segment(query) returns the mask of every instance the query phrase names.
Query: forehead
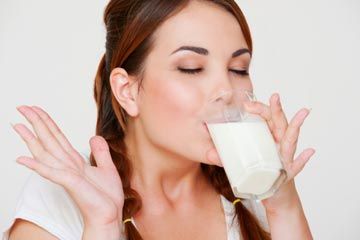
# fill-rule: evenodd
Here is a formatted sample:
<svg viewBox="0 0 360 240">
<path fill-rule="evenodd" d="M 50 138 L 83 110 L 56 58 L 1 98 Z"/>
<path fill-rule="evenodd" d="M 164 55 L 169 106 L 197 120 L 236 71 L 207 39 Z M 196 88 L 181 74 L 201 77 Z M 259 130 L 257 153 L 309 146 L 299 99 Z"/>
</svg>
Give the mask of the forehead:
<svg viewBox="0 0 360 240">
<path fill-rule="evenodd" d="M 155 32 L 154 35 L 155 40 L 154 49 L 158 48 L 163 50 L 172 51 L 181 45 L 194 45 L 203 47 L 209 49 L 210 53 L 220 49 L 227 52 L 232 52 L 236 49 L 244 47 L 248 48 L 240 26 L 236 18 L 229 12 L 219 5 L 210 2 L 202 1 L 190 1 L 190 3 L 183 9 L 175 15 L 166 20 Z"/>
</svg>

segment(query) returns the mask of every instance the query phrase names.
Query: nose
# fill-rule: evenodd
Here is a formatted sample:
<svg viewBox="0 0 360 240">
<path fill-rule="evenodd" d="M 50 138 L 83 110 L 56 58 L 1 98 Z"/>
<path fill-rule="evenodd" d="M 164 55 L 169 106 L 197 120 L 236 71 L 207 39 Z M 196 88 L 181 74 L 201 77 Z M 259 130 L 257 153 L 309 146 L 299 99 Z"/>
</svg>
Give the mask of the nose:
<svg viewBox="0 0 360 240">
<path fill-rule="evenodd" d="M 229 89 L 224 89 L 218 92 L 218 94 L 214 97 L 213 101 L 217 103 L 221 103 L 225 105 L 230 105 L 233 101 L 234 93 L 234 89 L 232 88 L 227 88 Z"/>
<path fill-rule="evenodd" d="M 235 88 L 231 82 L 231 79 L 226 78 L 228 77 L 223 77 L 215 88 L 216 89 L 212 92 L 214 93 L 212 98 L 211 98 L 213 102 L 224 104 L 230 104 L 233 100 L 234 94 L 233 90 L 235 90 Z"/>
</svg>

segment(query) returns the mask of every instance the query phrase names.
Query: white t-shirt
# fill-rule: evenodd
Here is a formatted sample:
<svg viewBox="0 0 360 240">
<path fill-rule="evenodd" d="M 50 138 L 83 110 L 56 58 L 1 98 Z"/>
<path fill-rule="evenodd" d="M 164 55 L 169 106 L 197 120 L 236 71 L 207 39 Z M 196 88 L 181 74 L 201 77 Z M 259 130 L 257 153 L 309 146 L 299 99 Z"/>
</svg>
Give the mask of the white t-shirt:
<svg viewBox="0 0 360 240">
<path fill-rule="evenodd" d="M 83 224 L 83 220 L 80 211 L 75 203 L 68 194 L 63 187 L 48 180 L 33 172 L 27 180 L 19 197 L 15 211 L 12 217 L 8 222 L 7 227 L 2 231 L 3 235 L 2 240 L 8 240 L 9 231 L 16 218 L 20 218 L 34 223 L 46 230 L 61 240 L 78 240 L 82 238 Z M 237 218 L 232 222 L 235 210 L 233 204 L 224 197 L 220 197 L 224 211 L 228 235 L 227 240 L 241 240 Z M 261 203 L 248 200 L 242 200 L 243 204 L 258 218 L 265 229 L 269 231 L 264 209 Z M 89 154 L 80 153 L 88 160 L 89 160 Z M 134 219 L 132 219 L 133 224 L 136 226 Z"/>
</svg>

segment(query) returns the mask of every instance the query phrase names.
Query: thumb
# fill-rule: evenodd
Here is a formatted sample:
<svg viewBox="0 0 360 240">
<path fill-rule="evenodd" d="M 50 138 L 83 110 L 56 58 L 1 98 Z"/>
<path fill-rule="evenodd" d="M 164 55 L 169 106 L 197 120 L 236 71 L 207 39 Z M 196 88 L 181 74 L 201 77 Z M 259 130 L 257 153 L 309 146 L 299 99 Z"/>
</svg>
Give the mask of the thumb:
<svg viewBox="0 0 360 240">
<path fill-rule="evenodd" d="M 97 166 L 101 168 L 113 168 L 114 166 L 110 152 L 109 147 L 106 141 L 103 137 L 97 135 L 92 137 L 89 142 L 90 144 L 92 154 L 93 153 Z"/>
</svg>

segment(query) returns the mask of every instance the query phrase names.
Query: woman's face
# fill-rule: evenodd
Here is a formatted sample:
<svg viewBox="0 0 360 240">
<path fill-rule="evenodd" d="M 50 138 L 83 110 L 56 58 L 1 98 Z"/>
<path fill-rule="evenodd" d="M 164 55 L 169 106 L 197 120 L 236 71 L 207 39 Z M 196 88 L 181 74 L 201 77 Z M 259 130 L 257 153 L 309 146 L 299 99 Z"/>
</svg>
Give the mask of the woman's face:
<svg viewBox="0 0 360 240">
<path fill-rule="evenodd" d="M 215 4 L 201 1 L 191 1 L 189 5 L 180 12 L 167 20 L 160 26 L 154 34 L 155 39 L 154 47 L 147 58 L 145 64 L 145 71 L 139 98 L 139 118 L 146 137 L 155 145 L 175 155 L 192 161 L 209 163 L 206 158 L 206 153 L 213 145 L 205 125 L 201 118 L 203 107 L 210 98 L 224 91 L 234 88 L 246 89 L 252 91 L 252 84 L 249 76 L 238 73 L 233 70 L 248 71 L 251 58 L 249 53 L 243 53 L 235 57 L 231 55 L 241 49 L 248 49 L 239 24 L 233 15 Z"/>
</svg>

